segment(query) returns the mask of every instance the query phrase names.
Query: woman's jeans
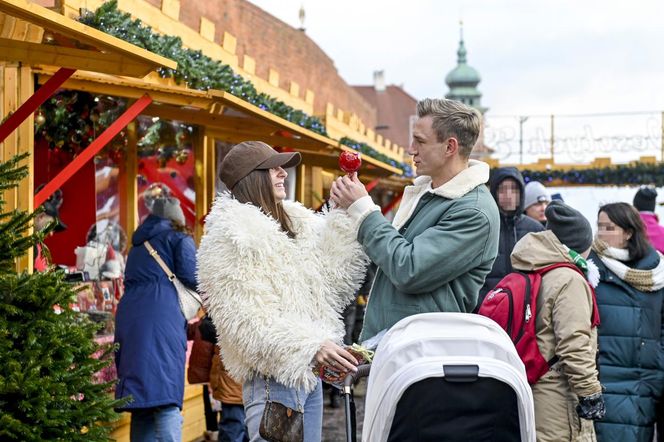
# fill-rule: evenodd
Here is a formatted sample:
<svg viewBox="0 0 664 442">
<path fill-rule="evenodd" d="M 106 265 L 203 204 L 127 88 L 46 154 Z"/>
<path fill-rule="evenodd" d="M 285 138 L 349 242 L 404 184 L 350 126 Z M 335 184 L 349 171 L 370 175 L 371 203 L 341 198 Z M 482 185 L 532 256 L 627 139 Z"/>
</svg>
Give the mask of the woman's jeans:
<svg viewBox="0 0 664 442">
<path fill-rule="evenodd" d="M 130 438 L 131 442 L 150 442 L 154 441 L 165 442 L 180 442 L 182 437 L 182 427 L 183 419 L 177 406 L 167 406 L 143 409 L 131 410 Z"/>
<path fill-rule="evenodd" d="M 304 410 L 304 442 L 321 442 L 322 434 L 323 402 L 321 380 L 319 380 L 315 389 L 307 395 L 303 388 L 296 389 L 287 387 L 268 377 L 270 397 L 271 401 L 280 403 L 297 411 L 298 398 L 301 406 Z M 245 410 L 245 418 L 251 442 L 265 441 L 259 436 L 259 428 L 266 401 L 266 382 L 264 377 L 257 375 L 243 384 L 243 399 Z"/>
</svg>

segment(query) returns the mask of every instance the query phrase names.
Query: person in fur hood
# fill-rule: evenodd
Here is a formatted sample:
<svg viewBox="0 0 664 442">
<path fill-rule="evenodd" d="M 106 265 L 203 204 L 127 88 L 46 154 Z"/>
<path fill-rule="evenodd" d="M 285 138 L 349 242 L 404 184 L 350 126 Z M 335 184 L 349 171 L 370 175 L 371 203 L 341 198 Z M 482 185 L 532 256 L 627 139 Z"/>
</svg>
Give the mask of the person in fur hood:
<svg viewBox="0 0 664 442">
<path fill-rule="evenodd" d="M 304 413 L 304 441 L 321 441 L 322 423 L 322 382 L 312 370 L 316 363 L 356 371 L 357 360 L 341 346 L 344 330 L 341 313 L 361 284 L 368 260 L 355 239 L 356 231 L 345 211 L 336 208 L 320 216 L 296 202 L 286 201 L 285 181 L 287 174 L 284 168 L 296 166 L 300 161 L 300 153 L 278 153 L 264 142 L 248 141 L 234 146 L 221 163 L 220 178 L 230 191 L 218 196 L 207 219 L 197 258 L 199 289 L 204 294 L 205 306 L 217 330 L 219 347 L 224 364 L 232 378 L 243 383 L 243 396 L 250 441 L 260 441 L 259 428 L 266 400 L 274 401 Z"/>
<path fill-rule="evenodd" d="M 599 210 L 597 236 L 593 244 L 591 257 L 597 262 L 600 272 L 600 282 L 596 289 L 598 306 L 602 321 L 599 330 L 599 366 L 600 380 L 605 387 L 606 415 L 604 419 L 595 423 L 598 441 L 602 442 L 619 441 L 653 441 L 654 427 L 657 415 L 656 410 L 664 391 L 664 331 L 662 321 L 664 314 L 664 261 L 648 240 L 644 224 L 636 209 L 628 204 L 621 202 L 603 205 Z"/>
</svg>

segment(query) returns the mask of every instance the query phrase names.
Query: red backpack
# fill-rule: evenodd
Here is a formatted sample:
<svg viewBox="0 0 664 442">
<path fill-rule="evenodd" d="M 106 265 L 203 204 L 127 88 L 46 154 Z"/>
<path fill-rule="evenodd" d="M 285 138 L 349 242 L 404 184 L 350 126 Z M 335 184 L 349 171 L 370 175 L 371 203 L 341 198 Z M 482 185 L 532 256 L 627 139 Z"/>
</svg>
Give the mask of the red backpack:
<svg viewBox="0 0 664 442">
<path fill-rule="evenodd" d="M 558 263 L 535 271 L 526 273 L 514 272 L 507 275 L 490 291 L 486 295 L 478 309 L 478 314 L 488 317 L 496 322 L 505 330 L 512 340 L 520 357 L 524 363 L 528 380 L 531 385 L 535 384 L 558 360 L 557 355 L 548 361 L 542 356 L 537 345 L 535 324 L 537 300 L 541 284 L 542 276 L 553 269 L 564 267 L 572 269 L 583 275 L 582 271 L 574 265 L 569 263 Z M 593 324 L 596 316 L 596 304 L 594 301 L 593 312 Z"/>
</svg>

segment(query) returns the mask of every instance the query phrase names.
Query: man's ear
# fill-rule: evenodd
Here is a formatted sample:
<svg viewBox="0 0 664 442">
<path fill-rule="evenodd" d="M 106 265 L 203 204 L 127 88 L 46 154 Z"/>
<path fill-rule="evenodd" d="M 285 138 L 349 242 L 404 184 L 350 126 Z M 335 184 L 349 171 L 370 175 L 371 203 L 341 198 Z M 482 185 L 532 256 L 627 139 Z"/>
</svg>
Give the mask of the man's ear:
<svg viewBox="0 0 664 442">
<path fill-rule="evenodd" d="M 449 137 L 446 142 L 444 155 L 447 156 L 452 156 L 456 155 L 459 151 L 459 147 L 458 140 L 454 137 Z"/>
</svg>

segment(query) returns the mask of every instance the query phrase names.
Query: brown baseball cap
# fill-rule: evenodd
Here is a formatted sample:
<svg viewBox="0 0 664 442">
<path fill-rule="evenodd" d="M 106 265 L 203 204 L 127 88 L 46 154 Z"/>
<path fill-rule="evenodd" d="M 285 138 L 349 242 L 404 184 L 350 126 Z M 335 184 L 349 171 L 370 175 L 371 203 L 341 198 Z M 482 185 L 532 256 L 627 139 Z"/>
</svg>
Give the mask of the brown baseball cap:
<svg viewBox="0 0 664 442">
<path fill-rule="evenodd" d="M 301 156 L 299 152 L 280 153 L 276 151 L 266 143 L 258 141 L 245 141 L 234 146 L 221 163 L 220 178 L 227 187 L 231 189 L 243 178 L 254 170 L 264 170 L 278 167 L 282 167 L 286 168 L 295 166 L 299 164 L 301 160 Z"/>
</svg>

